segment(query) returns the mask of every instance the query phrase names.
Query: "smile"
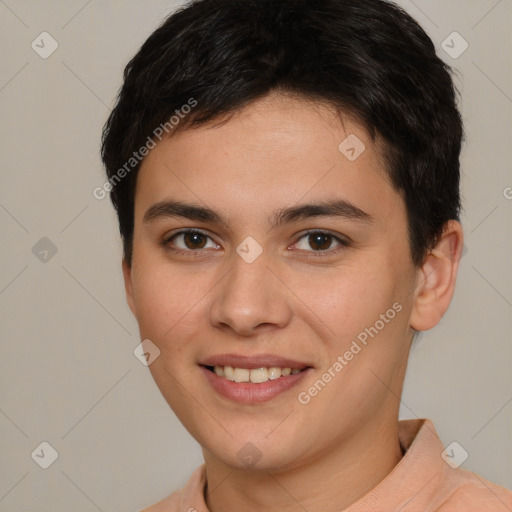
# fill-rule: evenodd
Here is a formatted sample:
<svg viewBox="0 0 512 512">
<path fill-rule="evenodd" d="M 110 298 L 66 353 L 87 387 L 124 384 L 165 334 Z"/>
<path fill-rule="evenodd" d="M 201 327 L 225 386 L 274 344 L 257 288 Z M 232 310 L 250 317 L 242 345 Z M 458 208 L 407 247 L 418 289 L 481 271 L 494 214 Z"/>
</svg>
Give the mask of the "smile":
<svg viewBox="0 0 512 512">
<path fill-rule="evenodd" d="M 255 368 L 251 369 L 245 368 L 239 368 L 226 365 L 227 366 L 214 365 L 216 366 L 207 366 L 207 368 L 218 376 L 230 381 L 238 383 L 247 383 L 249 382 L 258 384 L 297 374 L 304 370 L 306 368 L 275 367 L 277 366 Z"/>
<path fill-rule="evenodd" d="M 254 405 L 274 399 L 285 392 L 299 386 L 299 382 L 303 380 L 309 374 L 315 370 L 311 367 L 297 368 L 272 366 L 268 367 L 248 368 L 235 367 L 227 365 L 223 366 L 217 365 L 212 366 L 198 365 L 210 388 L 217 395 L 228 400 L 242 404 Z"/>
</svg>

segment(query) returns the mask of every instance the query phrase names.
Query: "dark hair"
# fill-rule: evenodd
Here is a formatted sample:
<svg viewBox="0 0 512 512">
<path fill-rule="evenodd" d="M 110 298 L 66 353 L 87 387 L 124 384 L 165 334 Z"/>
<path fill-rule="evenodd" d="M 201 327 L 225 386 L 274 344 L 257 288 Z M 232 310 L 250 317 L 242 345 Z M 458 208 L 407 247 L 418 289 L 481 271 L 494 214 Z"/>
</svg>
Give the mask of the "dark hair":
<svg viewBox="0 0 512 512">
<path fill-rule="evenodd" d="M 355 116 L 366 128 L 374 141 L 378 137 L 384 142 L 386 165 L 392 184 L 404 199 L 408 215 L 411 256 L 415 265 L 421 265 L 428 250 L 434 246 L 448 219 L 459 219 L 460 206 L 459 183 L 459 159 L 463 129 L 449 68 L 436 54 L 433 43 L 420 26 L 403 10 L 391 2 L 377 0 L 195 0 L 168 17 L 148 39 L 125 68 L 124 81 L 115 106 L 103 130 L 102 157 L 110 183 L 111 199 L 118 214 L 125 259 L 131 264 L 134 221 L 134 198 L 139 161 L 132 161 L 133 171 L 120 173 L 137 149 L 155 138 L 155 129 L 165 124 L 168 133 L 193 127 L 231 114 L 257 99 L 276 91 L 330 104 L 339 112 Z M 170 118 L 180 113 L 180 119 L 173 131 L 169 130 Z M 181 115 L 183 106 L 192 102 L 196 105 L 186 116 Z"/>
</svg>

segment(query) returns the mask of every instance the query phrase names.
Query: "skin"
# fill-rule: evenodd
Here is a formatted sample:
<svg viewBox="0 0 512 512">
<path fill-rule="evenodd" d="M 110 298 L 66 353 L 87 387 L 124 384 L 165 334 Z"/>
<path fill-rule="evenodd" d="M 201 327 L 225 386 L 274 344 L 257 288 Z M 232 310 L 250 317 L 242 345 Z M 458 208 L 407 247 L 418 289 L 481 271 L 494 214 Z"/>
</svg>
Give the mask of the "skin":
<svg viewBox="0 0 512 512">
<path fill-rule="evenodd" d="M 208 482 L 207 505 L 211 511 L 339 511 L 349 506 L 378 484 L 402 458 L 398 437 L 398 408 L 413 331 L 430 329 L 438 323 L 451 301 L 463 240 L 461 224 L 451 220 L 435 247 L 420 268 L 411 261 L 404 200 L 389 182 L 379 141 L 372 141 L 361 124 L 347 116 L 341 118 L 328 106 L 274 93 L 242 109 L 229 119 L 178 133 L 158 144 L 143 161 L 137 182 L 132 266 L 122 262 L 128 303 L 139 324 L 141 339 L 150 339 L 162 352 L 149 368 L 158 387 L 174 412 L 203 448 Z M 248 405 L 235 403 L 215 393 L 197 365 L 208 356 L 222 353 L 256 354 L 269 353 L 304 361 L 315 368 L 305 381 L 268 402 Z M 335 199 L 346 199 L 372 217 L 372 222 L 329 216 L 303 218 L 269 230 L 268 223 L 274 210 Z M 298 401 L 298 393 L 307 390 L 349 347 L 358 334 L 374 324 L 396 302 L 403 308 L 306 406 Z M 169 199 L 205 206 L 225 215 L 227 225 L 167 216 L 144 223 L 144 214 L 153 204 Z M 348 134 L 355 134 L 367 149 L 352 163 L 337 148 Z M 304 230 L 327 230 L 350 242 L 346 247 L 327 237 L 327 249 L 320 249 L 304 235 Z M 264 251 L 253 263 L 246 263 L 235 250 L 248 235 L 254 238 Z M 236 455 L 246 443 L 254 444 L 263 457 L 251 468 Z M 183 235 L 168 239 L 184 228 L 200 228 L 208 237 L 199 238 L 199 250 Z M 146 510 L 165 510 L 167 499 Z M 172 247 L 188 251 L 181 255 L 172 251 Z"/>
</svg>

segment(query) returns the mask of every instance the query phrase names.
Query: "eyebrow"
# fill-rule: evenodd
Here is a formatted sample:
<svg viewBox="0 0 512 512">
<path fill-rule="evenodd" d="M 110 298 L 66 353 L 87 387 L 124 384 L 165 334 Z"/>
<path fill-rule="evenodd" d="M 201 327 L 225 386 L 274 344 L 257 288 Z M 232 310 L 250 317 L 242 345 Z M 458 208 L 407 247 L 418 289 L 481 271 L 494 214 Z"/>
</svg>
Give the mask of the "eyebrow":
<svg viewBox="0 0 512 512">
<path fill-rule="evenodd" d="M 374 223 L 374 218 L 369 214 L 346 200 L 338 199 L 329 201 L 304 204 L 279 210 L 273 213 L 269 220 L 269 228 L 274 229 L 284 224 L 304 219 L 316 217 L 338 217 L 350 220 L 354 220 L 369 224 Z M 207 207 L 171 200 L 166 200 L 154 204 L 144 213 L 143 223 L 148 224 L 161 219 L 181 217 L 186 219 L 222 225 L 227 228 L 229 224 L 226 217 L 220 213 Z"/>
</svg>

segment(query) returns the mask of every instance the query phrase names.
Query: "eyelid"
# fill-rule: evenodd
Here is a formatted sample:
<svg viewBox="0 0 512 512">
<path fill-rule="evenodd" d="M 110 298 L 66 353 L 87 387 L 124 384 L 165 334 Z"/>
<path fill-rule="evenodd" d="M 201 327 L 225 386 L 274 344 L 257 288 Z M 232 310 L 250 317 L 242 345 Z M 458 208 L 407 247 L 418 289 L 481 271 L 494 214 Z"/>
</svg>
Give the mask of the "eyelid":
<svg viewBox="0 0 512 512">
<path fill-rule="evenodd" d="M 191 233 L 195 233 L 203 235 L 215 244 L 219 245 L 209 233 L 199 228 L 182 228 L 177 231 L 170 234 L 165 235 L 160 243 L 166 248 L 172 239 L 180 235 Z M 176 247 L 169 248 L 169 249 L 176 252 L 187 253 L 197 253 L 204 252 L 204 249 L 192 250 L 191 249 L 187 250 Z"/>
<path fill-rule="evenodd" d="M 344 237 L 337 233 L 331 231 L 327 229 L 317 228 L 313 228 L 303 232 L 297 236 L 296 241 L 292 245 L 292 247 L 296 245 L 300 240 L 306 236 L 317 233 L 328 235 L 330 236 L 339 243 L 338 247 L 321 251 L 307 250 L 298 249 L 298 250 L 318 256 L 332 254 L 338 251 L 350 246 L 351 242 L 348 237 Z"/>
</svg>

